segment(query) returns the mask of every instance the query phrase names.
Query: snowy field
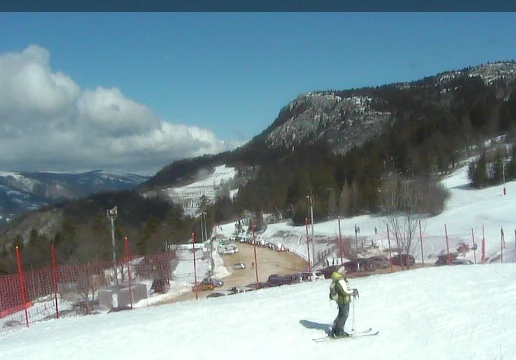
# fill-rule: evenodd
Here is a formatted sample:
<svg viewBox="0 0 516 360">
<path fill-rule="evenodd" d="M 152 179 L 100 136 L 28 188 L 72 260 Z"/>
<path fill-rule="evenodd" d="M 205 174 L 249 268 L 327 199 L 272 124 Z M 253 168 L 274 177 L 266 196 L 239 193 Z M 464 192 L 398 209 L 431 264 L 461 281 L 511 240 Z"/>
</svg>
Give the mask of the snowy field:
<svg viewBox="0 0 516 360">
<path fill-rule="evenodd" d="M 516 291 L 516 264 L 492 264 L 464 266 L 435 267 L 351 280 L 351 285 L 360 290 L 360 297 L 355 303 L 345 328 L 350 332 L 354 320 L 356 330 L 371 327 L 381 332 L 376 336 L 316 343 L 310 339 L 322 336 L 336 315 L 336 305 L 328 301 L 328 280 L 267 289 L 221 298 L 212 298 L 100 315 L 52 320 L 38 323 L 0 338 L 0 358 L 14 360 L 79 359 L 105 358 L 128 359 L 236 359 L 290 359 L 309 360 L 335 357 L 335 354 L 353 354 L 353 359 L 515 359 L 516 314 L 513 310 L 513 295 Z"/>
<path fill-rule="evenodd" d="M 471 229 L 478 244 L 484 227 L 486 243 L 486 256 L 497 261 L 483 265 L 433 267 L 351 280 L 351 286 L 359 289 L 360 295 L 351 312 L 346 329 L 372 327 L 380 331 L 379 336 L 337 341 L 319 344 L 312 341 L 314 337 L 322 336 L 336 315 L 336 305 L 328 301 L 328 280 L 260 290 L 221 298 L 202 299 L 154 307 L 146 307 L 161 298 L 152 297 L 137 305 L 134 310 L 93 316 L 67 318 L 34 323 L 27 328 L 0 336 L 0 359 L 87 359 L 106 356 L 129 359 L 164 359 L 179 358 L 212 359 L 242 357 L 249 359 L 278 358 L 289 359 L 308 359 L 334 357 L 336 352 L 351 353 L 354 358 L 371 359 L 516 359 L 516 346 L 513 341 L 516 335 L 516 314 L 513 310 L 513 296 L 516 286 L 514 199 L 516 195 L 516 182 L 506 183 L 507 195 L 503 197 L 503 185 L 480 190 L 468 189 L 467 168 L 462 168 L 442 181 L 452 193 L 444 213 L 425 220 L 423 228 L 425 258 L 431 263 L 446 249 L 444 226 L 446 225 L 452 249 L 461 242 L 472 244 Z M 285 222 L 271 225 L 259 237 L 282 244 L 306 258 L 306 230 L 305 226 L 293 227 Z M 355 224 L 361 228 L 360 236 L 386 247 L 385 225 L 381 217 L 362 216 L 341 220 L 342 236 L 354 236 Z M 338 235 L 338 221 L 315 223 L 314 232 L 317 238 Z M 504 264 L 500 263 L 500 228 L 505 230 Z M 221 226 L 217 231 L 231 237 L 236 226 L 232 223 Z M 160 297 L 176 296 L 183 291 L 176 289 Z M 315 243 L 318 251 L 327 250 L 327 243 Z M 475 254 L 471 251 L 465 257 L 472 260 Z M 481 254 L 477 249 L 476 256 L 478 262 Z M 220 278 L 228 274 L 221 270 Z M 218 262 L 219 269 L 226 269 Z"/>
<path fill-rule="evenodd" d="M 237 173 L 235 168 L 223 165 L 215 167 L 215 168 L 212 174 L 199 174 L 200 179 L 188 185 L 180 187 L 175 187 L 167 189 L 167 194 L 172 200 L 186 202 L 185 212 L 189 214 L 196 214 L 198 207 L 198 201 L 201 196 L 204 196 L 211 201 L 213 201 L 216 195 L 217 189 L 223 184 L 233 179 Z M 235 195 L 235 190 L 229 193 L 231 196 Z"/>
</svg>

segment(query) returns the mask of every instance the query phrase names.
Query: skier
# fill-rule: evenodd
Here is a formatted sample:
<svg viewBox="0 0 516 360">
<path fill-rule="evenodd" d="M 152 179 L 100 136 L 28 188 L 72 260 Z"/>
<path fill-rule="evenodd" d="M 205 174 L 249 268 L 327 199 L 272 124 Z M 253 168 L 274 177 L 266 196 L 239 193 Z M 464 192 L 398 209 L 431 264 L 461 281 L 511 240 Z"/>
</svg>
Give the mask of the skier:
<svg viewBox="0 0 516 360">
<path fill-rule="evenodd" d="M 346 267 L 342 266 L 335 272 L 333 272 L 331 276 L 332 280 L 332 284 L 330 286 L 330 297 L 338 303 L 338 314 L 334 321 L 330 336 L 333 337 L 346 337 L 350 335 L 343 330 L 349 314 L 349 309 L 351 300 L 351 296 L 359 295 L 357 289 L 350 289 L 348 280 L 346 276 Z M 334 290 L 334 294 L 332 297 L 332 287 Z"/>
</svg>

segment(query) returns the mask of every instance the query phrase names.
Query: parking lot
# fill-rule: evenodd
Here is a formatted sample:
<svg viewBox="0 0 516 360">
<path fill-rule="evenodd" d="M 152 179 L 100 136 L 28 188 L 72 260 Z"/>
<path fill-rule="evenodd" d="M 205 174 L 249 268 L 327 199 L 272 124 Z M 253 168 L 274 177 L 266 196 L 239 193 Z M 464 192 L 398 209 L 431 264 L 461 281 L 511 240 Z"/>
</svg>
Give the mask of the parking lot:
<svg viewBox="0 0 516 360">
<path fill-rule="evenodd" d="M 306 271 L 308 265 L 306 261 L 297 255 L 291 252 L 279 252 L 257 246 L 256 251 L 258 263 L 258 278 L 260 282 L 266 282 L 269 276 L 273 274 L 281 275 L 285 275 L 301 271 Z M 246 268 L 241 270 L 231 270 L 232 274 L 222 279 L 225 285 L 212 291 L 199 291 L 199 298 L 204 298 L 212 292 L 223 290 L 227 290 L 233 287 L 244 286 L 256 282 L 256 273 L 252 266 L 254 259 L 254 246 L 246 243 L 238 243 L 239 252 L 231 255 L 221 255 L 225 266 L 230 268 L 232 264 L 241 262 L 245 263 Z M 179 296 L 167 302 L 171 303 L 195 299 L 195 292 L 190 292 Z"/>
<path fill-rule="evenodd" d="M 231 271 L 231 275 L 220 279 L 224 282 L 223 286 L 210 290 L 198 292 L 199 298 L 205 298 L 210 294 L 216 292 L 224 292 L 236 287 L 242 287 L 256 282 L 256 270 L 252 265 L 254 261 L 254 246 L 247 243 L 237 243 L 238 252 L 232 254 L 220 255 L 224 262 L 224 265 Z M 256 250 L 258 265 L 258 280 L 266 283 L 270 275 L 290 275 L 297 272 L 307 271 L 308 266 L 307 262 L 294 253 L 290 252 L 282 252 L 274 251 L 265 247 L 256 246 Z M 358 272 L 352 271 L 348 273 L 349 278 L 368 276 L 376 274 L 386 274 L 391 272 L 390 266 L 386 267 L 378 268 L 372 271 L 363 270 Z M 168 303 L 173 303 L 195 299 L 196 294 L 192 291 L 165 301 L 156 303 L 156 305 Z M 245 269 L 231 270 L 231 266 L 237 263 L 243 263 L 246 265 Z M 401 266 L 393 265 L 392 271 L 396 272 L 401 270 Z M 410 268 L 412 269 L 421 267 L 421 264 L 416 264 Z M 198 282 L 203 281 L 199 277 Z"/>
</svg>

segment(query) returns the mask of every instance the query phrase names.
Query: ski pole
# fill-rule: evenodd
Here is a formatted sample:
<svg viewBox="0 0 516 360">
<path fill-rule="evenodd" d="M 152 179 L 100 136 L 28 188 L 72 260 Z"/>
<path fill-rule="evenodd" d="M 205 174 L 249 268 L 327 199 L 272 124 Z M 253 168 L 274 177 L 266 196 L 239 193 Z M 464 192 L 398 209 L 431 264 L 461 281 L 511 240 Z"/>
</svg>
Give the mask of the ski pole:
<svg viewBox="0 0 516 360">
<path fill-rule="evenodd" d="M 353 315 L 352 324 L 352 331 L 356 330 L 355 329 L 355 308 L 354 304 L 356 299 L 359 298 L 359 293 L 357 289 L 353 289 L 354 291 L 353 295 L 352 308 L 352 317 Z"/>
<path fill-rule="evenodd" d="M 354 304 L 355 302 L 353 299 L 352 306 L 353 317 L 352 324 L 352 331 L 355 331 L 355 308 Z"/>
</svg>

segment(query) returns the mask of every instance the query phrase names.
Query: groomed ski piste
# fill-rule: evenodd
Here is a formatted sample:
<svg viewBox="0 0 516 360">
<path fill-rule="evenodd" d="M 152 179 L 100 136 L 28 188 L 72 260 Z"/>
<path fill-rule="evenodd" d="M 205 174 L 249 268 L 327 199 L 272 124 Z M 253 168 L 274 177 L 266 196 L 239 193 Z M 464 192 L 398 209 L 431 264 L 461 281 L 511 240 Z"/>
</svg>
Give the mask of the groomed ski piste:
<svg viewBox="0 0 516 360">
<path fill-rule="evenodd" d="M 503 196 L 503 185 L 477 190 L 468 188 L 467 167 L 462 167 L 442 181 L 452 193 L 444 212 L 425 221 L 424 238 L 428 264 L 433 262 L 435 256 L 446 249 L 444 227 L 446 223 L 451 249 L 463 241 L 471 245 L 471 228 L 479 242 L 484 226 L 487 258 L 496 260 L 486 264 L 433 267 L 351 279 L 349 285 L 360 290 L 360 298 L 352 305 L 345 329 L 350 330 L 354 322 L 356 330 L 371 328 L 381 331 L 377 336 L 357 337 L 350 341 L 342 340 L 317 343 L 311 339 L 324 336 L 337 313 L 336 305 L 328 300 L 329 279 L 259 290 L 226 297 L 205 299 L 99 315 L 56 319 L 32 324 L 27 328 L 9 333 L 0 338 L 0 357 L 11 360 L 50 359 L 88 359 L 108 356 L 122 359 L 205 359 L 234 358 L 257 359 L 271 358 L 309 360 L 316 358 L 333 358 L 351 354 L 356 359 L 516 359 L 516 313 L 513 306 L 516 289 L 515 239 L 516 219 L 515 211 L 516 182 L 506 183 L 507 195 Z M 262 236 L 276 239 L 306 258 L 301 241 L 305 226 L 295 228 L 285 222 L 270 225 Z M 371 215 L 341 220 L 343 235 L 350 236 L 356 223 L 361 229 L 361 235 L 370 234 L 374 237 L 374 227 L 381 229 L 384 225 L 381 218 Z M 337 221 L 314 224 L 315 236 L 337 235 Z M 505 230 L 506 247 L 500 264 L 500 227 Z M 385 231 L 379 231 L 375 238 L 383 246 Z M 232 232 L 235 224 L 222 226 L 223 231 Z M 474 254 L 470 251 L 465 258 L 473 259 Z"/>
</svg>

